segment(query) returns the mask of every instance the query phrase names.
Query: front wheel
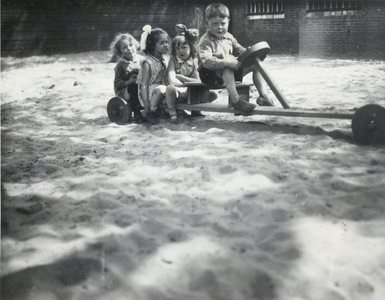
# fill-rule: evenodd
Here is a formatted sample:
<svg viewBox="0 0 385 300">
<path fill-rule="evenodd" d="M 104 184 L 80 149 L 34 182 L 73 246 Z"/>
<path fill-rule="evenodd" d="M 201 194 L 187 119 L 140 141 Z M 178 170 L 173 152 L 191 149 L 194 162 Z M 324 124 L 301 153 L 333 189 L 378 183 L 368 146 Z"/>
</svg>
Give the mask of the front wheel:
<svg viewBox="0 0 385 300">
<path fill-rule="evenodd" d="M 131 107 L 127 102 L 127 101 L 119 97 L 114 97 L 109 100 L 107 107 L 107 111 L 110 121 L 120 125 L 126 124 L 130 122 L 132 118 L 132 111 Z"/>
<path fill-rule="evenodd" d="M 375 104 L 370 104 L 364 106 L 357 110 L 353 116 L 352 121 L 352 129 L 354 138 L 357 142 L 368 145 L 369 144 L 385 144 L 385 108 L 379 105 Z"/>
</svg>

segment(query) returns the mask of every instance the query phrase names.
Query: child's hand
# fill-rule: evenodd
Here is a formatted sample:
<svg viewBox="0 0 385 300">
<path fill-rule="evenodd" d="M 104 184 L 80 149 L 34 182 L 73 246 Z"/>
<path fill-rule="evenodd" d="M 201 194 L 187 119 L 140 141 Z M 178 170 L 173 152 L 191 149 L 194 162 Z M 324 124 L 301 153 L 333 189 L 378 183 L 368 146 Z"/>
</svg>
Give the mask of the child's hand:
<svg viewBox="0 0 385 300">
<path fill-rule="evenodd" d="M 223 59 L 224 57 L 222 53 L 213 53 L 212 56 L 218 58 L 219 59 Z"/>
<path fill-rule="evenodd" d="M 149 101 L 145 101 L 143 98 L 143 105 L 146 112 L 149 112 L 151 110 L 151 106 Z"/>
<path fill-rule="evenodd" d="M 131 76 L 130 74 L 128 81 L 127 80 L 127 85 L 129 85 L 135 83 L 137 79 L 137 74 L 132 74 Z"/>
<path fill-rule="evenodd" d="M 239 62 L 237 58 L 233 56 L 230 56 L 224 59 L 224 63 L 225 67 L 232 68 L 230 69 L 238 70 L 240 68 L 241 64 L 241 62 Z"/>
</svg>

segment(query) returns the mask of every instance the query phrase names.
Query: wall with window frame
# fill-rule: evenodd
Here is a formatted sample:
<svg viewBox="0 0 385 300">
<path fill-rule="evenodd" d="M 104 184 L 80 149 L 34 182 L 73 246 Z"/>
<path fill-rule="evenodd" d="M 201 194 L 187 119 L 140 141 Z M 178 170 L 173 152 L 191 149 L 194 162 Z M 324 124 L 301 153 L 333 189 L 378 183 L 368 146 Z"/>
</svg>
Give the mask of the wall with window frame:
<svg viewBox="0 0 385 300">
<path fill-rule="evenodd" d="M 299 49 L 299 18 L 301 7 L 303 11 L 304 5 L 303 0 L 295 1 L 285 1 L 261 0 L 259 1 L 242 1 L 232 2 L 231 7 L 232 33 L 242 45 L 250 46 L 261 41 L 265 41 L 270 45 L 272 54 L 281 54 L 298 53 Z"/>
<path fill-rule="evenodd" d="M 294 0 L 272 1 L 265 0 L 255 1 L 238 1 L 232 4 L 231 12 L 233 34 L 243 45 L 252 45 L 259 41 L 265 41 L 269 43 L 272 53 L 281 54 L 295 53 L 302 57 L 376 59 L 385 60 L 385 0 L 353 0 L 349 1 L 335 0 L 316 1 L 310 0 Z M 278 1 L 283 3 L 278 10 L 273 7 Z M 283 18 L 275 18 L 270 15 L 283 14 Z"/>
<path fill-rule="evenodd" d="M 299 30 L 299 52 L 301 57 L 333 57 L 363 59 L 385 59 L 385 1 L 379 0 L 353 1 L 311 1 L 307 1 L 305 16 L 300 23 Z"/>
</svg>

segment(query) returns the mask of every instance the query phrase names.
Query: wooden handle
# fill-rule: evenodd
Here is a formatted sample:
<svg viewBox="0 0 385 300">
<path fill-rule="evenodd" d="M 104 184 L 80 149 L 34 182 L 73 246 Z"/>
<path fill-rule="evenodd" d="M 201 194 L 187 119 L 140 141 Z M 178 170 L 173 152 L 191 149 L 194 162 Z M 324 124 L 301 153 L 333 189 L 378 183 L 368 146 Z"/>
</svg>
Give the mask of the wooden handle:
<svg viewBox="0 0 385 300">
<path fill-rule="evenodd" d="M 290 107 L 287 100 L 276 84 L 274 82 L 268 73 L 265 69 L 260 63 L 261 63 L 261 61 L 259 57 L 257 57 L 255 58 L 256 62 L 256 65 L 258 70 L 269 86 L 277 98 L 285 109 L 291 108 Z"/>
</svg>

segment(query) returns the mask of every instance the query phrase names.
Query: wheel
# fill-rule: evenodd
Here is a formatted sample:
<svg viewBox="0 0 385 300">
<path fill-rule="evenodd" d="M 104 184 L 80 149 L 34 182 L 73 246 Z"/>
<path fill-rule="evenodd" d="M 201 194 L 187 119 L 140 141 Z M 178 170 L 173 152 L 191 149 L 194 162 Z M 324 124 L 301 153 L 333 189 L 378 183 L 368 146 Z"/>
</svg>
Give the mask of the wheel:
<svg viewBox="0 0 385 300">
<path fill-rule="evenodd" d="M 239 55 L 238 60 L 242 63 L 241 67 L 244 68 L 248 67 L 255 64 L 255 57 L 259 57 L 262 62 L 266 57 L 266 55 L 270 52 L 270 48 L 267 42 L 259 42 L 250 47 L 247 48 L 244 52 Z"/>
<path fill-rule="evenodd" d="M 385 108 L 379 105 L 374 104 L 370 104 L 364 106 L 357 110 L 353 116 L 352 121 L 352 129 L 354 138 L 357 142 L 368 145 L 369 144 L 385 144 Z"/>
<path fill-rule="evenodd" d="M 132 112 L 131 107 L 124 99 L 118 97 L 114 97 L 109 100 L 107 107 L 107 111 L 110 121 L 119 124 L 125 124 L 131 121 L 132 116 Z"/>
</svg>

